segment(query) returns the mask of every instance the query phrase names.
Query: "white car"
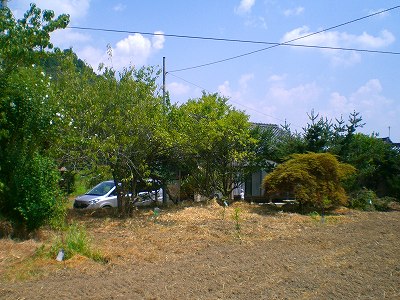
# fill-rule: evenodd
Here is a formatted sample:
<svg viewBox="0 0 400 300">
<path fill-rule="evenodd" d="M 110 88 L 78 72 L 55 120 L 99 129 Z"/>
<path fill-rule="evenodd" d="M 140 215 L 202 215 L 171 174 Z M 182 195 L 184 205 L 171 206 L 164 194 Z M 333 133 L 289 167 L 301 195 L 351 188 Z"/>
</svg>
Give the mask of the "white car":
<svg viewBox="0 0 400 300">
<path fill-rule="evenodd" d="M 100 183 L 83 195 L 79 196 L 75 199 L 73 207 L 77 209 L 90 209 L 103 208 L 118 207 L 117 196 L 117 190 L 113 180 L 105 181 Z M 138 193 L 137 201 L 134 202 L 133 205 L 138 206 L 146 206 L 151 204 L 155 202 L 162 202 L 162 189 L 154 191 L 143 191 Z"/>
</svg>

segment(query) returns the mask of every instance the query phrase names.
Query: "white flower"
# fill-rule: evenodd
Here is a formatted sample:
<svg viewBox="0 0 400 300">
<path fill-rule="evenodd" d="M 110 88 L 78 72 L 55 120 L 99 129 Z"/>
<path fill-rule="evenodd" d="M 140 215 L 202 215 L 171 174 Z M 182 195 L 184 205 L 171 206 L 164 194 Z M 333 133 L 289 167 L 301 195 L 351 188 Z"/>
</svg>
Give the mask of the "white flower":
<svg viewBox="0 0 400 300">
<path fill-rule="evenodd" d="M 13 102 L 11 102 L 10 105 L 10 107 L 15 108 L 16 106 L 17 105 Z"/>
<path fill-rule="evenodd" d="M 53 125 L 53 121 L 51 119 L 50 121 L 50 125 Z"/>
</svg>

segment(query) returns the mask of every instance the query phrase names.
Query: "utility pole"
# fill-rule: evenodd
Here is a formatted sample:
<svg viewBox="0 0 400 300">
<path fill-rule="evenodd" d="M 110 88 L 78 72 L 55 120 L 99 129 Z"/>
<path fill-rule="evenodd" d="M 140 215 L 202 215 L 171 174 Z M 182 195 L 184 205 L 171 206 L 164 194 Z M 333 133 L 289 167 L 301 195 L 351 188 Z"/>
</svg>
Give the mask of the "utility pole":
<svg viewBox="0 0 400 300">
<path fill-rule="evenodd" d="M 163 87 L 162 85 L 163 93 L 163 102 L 164 108 L 165 110 L 166 102 L 166 70 L 165 61 L 165 57 L 163 57 Z"/>
<path fill-rule="evenodd" d="M 163 57 L 163 82 L 162 86 L 163 96 L 163 106 L 164 114 L 166 111 L 166 70 L 165 61 L 165 57 Z M 163 201 L 163 205 L 166 205 L 167 201 L 166 185 L 164 182 L 163 189 L 163 196 L 162 194 Z"/>
</svg>

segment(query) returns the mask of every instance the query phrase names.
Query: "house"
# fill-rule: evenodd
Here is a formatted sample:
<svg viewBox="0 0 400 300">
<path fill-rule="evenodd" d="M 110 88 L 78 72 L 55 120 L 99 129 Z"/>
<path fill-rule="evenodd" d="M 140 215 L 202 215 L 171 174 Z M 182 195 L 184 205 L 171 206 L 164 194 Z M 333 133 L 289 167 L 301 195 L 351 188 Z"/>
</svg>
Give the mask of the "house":
<svg viewBox="0 0 400 300">
<path fill-rule="evenodd" d="M 396 143 L 391 141 L 390 137 L 387 137 L 383 138 L 379 138 L 383 141 L 391 145 L 393 148 L 394 149 L 399 152 L 400 152 L 400 143 Z"/>
<path fill-rule="evenodd" d="M 269 170 L 259 170 L 251 175 L 244 183 L 245 199 L 253 200 L 257 201 L 264 199 L 264 190 L 262 186 L 262 182 L 265 176 L 268 174 Z M 252 123 L 252 126 L 256 126 L 262 130 L 268 130 L 277 138 L 285 133 L 279 125 L 275 124 L 256 123 Z M 276 165 L 276 163 L 272 161 L 268 160 L 267 162 L 271 165 Z"/>
</svg>

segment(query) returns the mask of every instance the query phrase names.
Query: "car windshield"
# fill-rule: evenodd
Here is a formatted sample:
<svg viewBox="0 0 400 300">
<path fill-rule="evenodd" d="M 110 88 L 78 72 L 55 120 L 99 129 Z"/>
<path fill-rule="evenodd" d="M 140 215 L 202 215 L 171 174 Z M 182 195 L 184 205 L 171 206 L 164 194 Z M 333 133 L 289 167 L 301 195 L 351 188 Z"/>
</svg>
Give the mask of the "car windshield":
<svg viewBox="0 0 400 300">
<path fill-rule="evenodd" d="M 104 195 L 111 190 L 114 186 L 114 182 L 110 181 L 104 181 L 97 185 L 92 189 L 88 192 L 87 191 L 86 195 L 93 195 L 100 196 Z"/>
</svg>

